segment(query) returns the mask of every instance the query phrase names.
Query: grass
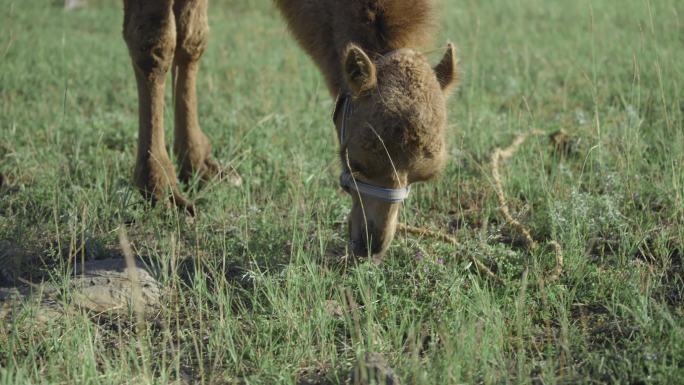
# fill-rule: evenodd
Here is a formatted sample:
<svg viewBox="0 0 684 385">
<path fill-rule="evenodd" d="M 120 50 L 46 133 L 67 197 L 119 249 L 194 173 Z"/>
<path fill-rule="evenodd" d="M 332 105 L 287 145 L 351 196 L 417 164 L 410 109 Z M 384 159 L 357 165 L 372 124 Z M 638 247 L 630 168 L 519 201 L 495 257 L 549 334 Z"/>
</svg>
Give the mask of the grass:
<svg viewBox="0 0 684 385">
<path fill-rule="evenodd" d="M 183 381 L 208 383 L 297 384 L 312 376 L 320 383 L 343 383 L 354 360 L 365 352 L 382 352 L 405 384 L 602 383 L 641 384 L 684 384 L 684 341 L 682 255 L 684 248 L 684 3 L 676 0 L 570 1 L 442 1 L 440 42 L 455 41 L 466 79 L 450 102 L 450 165 L 438 181 L 416 186 L 401 215 L 405 222 L 451 233 L 461 242 L 458 247 L 426 239 L 398 236 L 383 264 L 340 267 L 333 255 L 345 244 L 344 222 L 351 203 L 337 187 L 336 141 L 329 116 L 333 106 L 318 72 L 296 45 L 269 2 L 232 1 L 212 3 L 210 44 L 199 79 L 201 123 L 213 142 L 217 159 L 237 166 L 246 183 L 237 189 L 218 183 L 201 190 L 186 187 L 202 214 L 194 219 L 144 204 L 131 185 L 137 126 L 135 82 L 121 35 L 122 11 L 119 2 L 92 1 L 89 7 L 68 13 L 38 0 L 0 0 L 0 174 L 0 284 L 13 285 L 18 280 L 64 282 L 70 262 L 120 255 L 117 233 L 124 224 L 136 253 L 155 270 L 165 293 L 159 316 L 136 329 L 130 317 L 73 312 L 41 328 L 28 307 L 12 322 L 0 320 L 0 384 L 39 383 L 162 383 Z M 544 279 L 553 266 L 553 250 L 543 247 L 530 254 L 516 242 L 499 213 L 489 165 L 490 153 L 531 128 L 552 132 L 563 129 L 572 137 L 572 151 L 564 156 L 553 152 L 547 140 L 531 139 L 503 169 L 504 188 L 515 217 L 530 227 L 536 240 L 557 240 L 563 246 L 566 265 L 560 281 L 546 285 Z M 500 286 L 479 275 L 464 256 L 478 256 L 506 282 Z M 166 111 L 167 129 L 171 129 L 172 111 Z M 69 292 L 63 292 L 61 302 L 70 303 Z"/>
</svg>

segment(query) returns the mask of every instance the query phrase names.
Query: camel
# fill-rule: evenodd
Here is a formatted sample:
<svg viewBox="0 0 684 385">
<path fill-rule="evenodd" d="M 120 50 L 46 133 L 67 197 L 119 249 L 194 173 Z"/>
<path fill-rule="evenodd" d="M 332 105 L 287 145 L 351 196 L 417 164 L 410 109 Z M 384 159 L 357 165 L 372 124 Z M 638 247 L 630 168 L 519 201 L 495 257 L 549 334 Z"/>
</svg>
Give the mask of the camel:
<svg viewBox="0 0 684 385">
<path fill-rule="evenodd" d="M 321 71 L 336 106 L 333 117 L 339 140 L 342 169 L 340 184 L 353 200 L 349 221 L 349 241 L 352 255 L 380 260 L 394 237 L 401 203 L 407 195 L 411 184 L 435 178 L 443 168 L 446 160 L 445 130 L 447 124 L 446 99 L 458 82 L 458 70 L 454 46 L 449 44 L 441 61 L 434 68 L 417 48 L 429 44 L 434 30 L 434 0 L 274 0 L 295 38 Z M 211 155 L 211 144 L 199 126 L 195 85 L 201 56 L 206 48 L 208 35 L 207 0 L 124 0 L 123 36 L 128 47 L 137 83 L 139 103 L 138 146 L 134 182 L 143 195 L 152 202 L 167 201 L 193 214 L 194 206 L 178 191 L 176 174 L 166 149 L 163 124 L 164 90 L 167 73 L 172 68 L 175 102 L 174 152 L 179 165 L 180 180 L 187 180 L 196 173 L 205 180 L 220 175 L 221 169 Z"/>
</svg>

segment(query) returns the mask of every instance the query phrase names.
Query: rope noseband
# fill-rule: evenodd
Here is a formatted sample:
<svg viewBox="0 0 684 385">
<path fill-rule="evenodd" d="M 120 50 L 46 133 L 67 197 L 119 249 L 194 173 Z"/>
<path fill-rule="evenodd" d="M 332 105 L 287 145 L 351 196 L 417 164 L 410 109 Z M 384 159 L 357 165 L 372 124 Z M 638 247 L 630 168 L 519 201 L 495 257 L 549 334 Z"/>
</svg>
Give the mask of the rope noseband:
<svg viewBox="0 0 684 385">
<path fill-rule="evenodd" d="M 351 170 L 341 172 L 340 181 L 340 187 L 355 191 L 365 196 L 369 196 L 386 202 L 397 203 L 403 202 L 409 195 L 411 189 L 409 185 L 403 188 L 395 189 L 377 186 L 356 180 L 351 174 Z M 340 103 L 342 103 L 342 116 L 340 130 L 340 145 L 343 145 L 346 138 L 348 120 L 351 113 L 351 106 L 349 94 L 339 95 L 333 115 L 333 120 L 335 123 Z"/>
</svg>

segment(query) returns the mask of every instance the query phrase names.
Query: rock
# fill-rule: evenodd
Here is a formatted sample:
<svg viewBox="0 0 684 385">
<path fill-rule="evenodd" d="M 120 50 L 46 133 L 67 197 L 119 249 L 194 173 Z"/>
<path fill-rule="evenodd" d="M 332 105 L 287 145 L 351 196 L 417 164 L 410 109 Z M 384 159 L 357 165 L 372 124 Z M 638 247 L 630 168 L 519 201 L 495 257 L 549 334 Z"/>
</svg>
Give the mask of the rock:
<svg viewBox="0 0 684 385">
<path fill-rule="evenodd" d="M 110 311 L 127 313 L 132 303 L 131 301 L 134 289 L 131 273 L 138 279 L 140 291 L 139 305 L 146 315 L 150 315 L 155 312 L 160 300 L 160 292 L 157 281 L 153 277 L 141 264 L 137 263 L 133 271 L 127 267 L 124 259 L 108 259 L 99 261 L 87 262 L 84 266 L 76 265 L 74 269 L 79 274 L 72 279 L 71 283 L 73 304 L 94 312 L 105 312 Z"/>
<path fill-rule="evenodd" d="M 351 369 L 350 378 L 350 383 L 353 385 L 399 385 L 400 381 L 389 365 L 386 359 L 381 354 L 375 353 L 365 353 L 363 357 L 356 362 Z"/>
<path fill-rule="evenodd" d="M 333 300 L 326 300 L 324 304 L 324 309 L 326 314 L 332 318 L 336 320 L 340 320 L 344 319 L 344 311 L 341 305 L 337 301 Z"/>
<path fill-rule="evenodd" d="M 44 324 L 57 319 L 62 315 L 60 307 L 53 299 L 53 290 L 45 286 L 38 285 L 34 288 L 29 286 L 25 286 L 17 288 L 0 288 L 0 320 L 10 320 L 22 314 L 28 314 L 30 319 L 35 322 L 40 324 Z"/>
<path fill-rule="evenodd" d="M 50 321 L 58 318 L 71 309 L 64 309 L 62 303 L 68 303 L 73 307 L 97 313 L 110 312 L 128 314 L 133 304 L 132 298 L 135 291 L 132 276 L 136 277 L 139 286 L 138 307 L 146 318 L 154 315 L 158 309 L 161 295 L 158 283 L 146 269 L 138 262 L 132 270 L 127 267 L 124 259 L 109 259 L 87 262 L 83 265 L 77 264 L 74 269 L 76 274 L 69 280 L 69 289 L 66 293 L 69 297 L 65 302 L 59 299 L 65 293 L 53 284 L 42 283 L 10 288 L 0 288 L 0 320 L 11 320 L 17 317 L 23 309 L 32 311 L 32 319 L 41 323 Z"/>
<path fill-rule="evenodd" d="M 10 314 L 14 306 L 24 298 L 24 297 L 18 289 L 14 288 L 0 288 L 0 320 L 2 320 Z"/>
<path fill-rule="evenodd" d="M 328 364 L 322 364 L 311 368 L 307 368 L 302 370 L 298 373 L 298 377 L 296 383 L 298 385 L 328 385 L 337 384 L 338 382 L 334 380 L 334 376 L 330 376 L 333 372 L 331 366 Z"/>
</svg>

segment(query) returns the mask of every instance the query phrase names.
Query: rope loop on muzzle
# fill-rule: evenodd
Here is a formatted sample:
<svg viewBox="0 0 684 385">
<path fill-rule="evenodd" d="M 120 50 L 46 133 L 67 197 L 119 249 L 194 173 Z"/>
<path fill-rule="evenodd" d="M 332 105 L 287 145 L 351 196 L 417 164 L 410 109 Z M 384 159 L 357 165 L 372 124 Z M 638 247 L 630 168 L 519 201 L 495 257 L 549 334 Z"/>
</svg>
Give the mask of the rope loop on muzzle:
<svg viewBox="0 0 684 385">
<path fill-rule="evenodd" d="M 407 199 L 411 190 L 410 186 L 398 189 L 385 188 L 365 183 L 354 179 L 350 173 L 344 172 L 340 177 L 340 186 L 347 189 L 356 191 L 364 196 L 368 196 L 388 202 L 395 203 L 400 203 Z"/>
</svg>

